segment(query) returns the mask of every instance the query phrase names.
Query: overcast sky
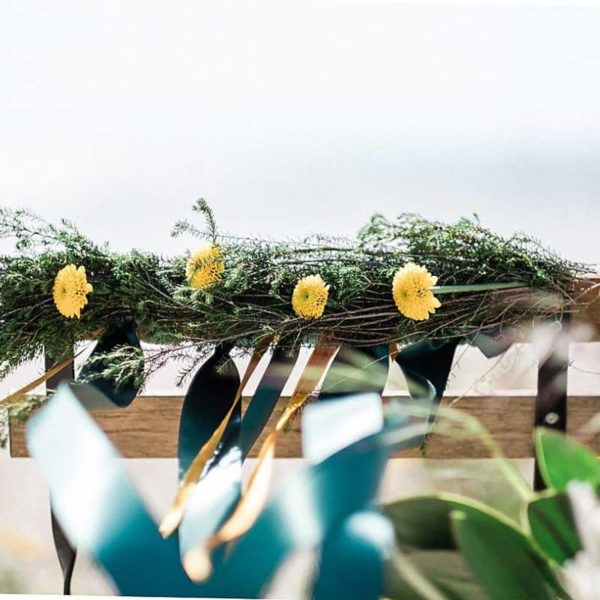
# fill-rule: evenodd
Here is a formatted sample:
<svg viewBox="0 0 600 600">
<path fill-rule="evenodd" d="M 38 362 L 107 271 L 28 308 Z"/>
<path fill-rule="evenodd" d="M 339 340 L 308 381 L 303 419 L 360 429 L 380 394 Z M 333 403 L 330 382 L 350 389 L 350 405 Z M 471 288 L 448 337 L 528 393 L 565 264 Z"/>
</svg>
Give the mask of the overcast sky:
<svg viewBox="0 0 600 600">
<path fill-rule="evenodd" d="M 118 248 L 141 247 L 171 253 L 195 242 L 169 239 L 170 228 L 200 195 L 210 200 L 223 231 L 280 238 L 314 233 L 353 234 L 375 210 L 394 216 L 407 210 L 447 220 L 477 212 L 484 223 L 504 233 L 524 229 L 571 258 L 600 263 L 600 8 L 409 4 L 392 2 L 276 2 L 85 0 L 0 0 L 0 204 L 30 207 L 49 218 L 70 217 L 96 240 L 109 240 Z"/>
</svg>

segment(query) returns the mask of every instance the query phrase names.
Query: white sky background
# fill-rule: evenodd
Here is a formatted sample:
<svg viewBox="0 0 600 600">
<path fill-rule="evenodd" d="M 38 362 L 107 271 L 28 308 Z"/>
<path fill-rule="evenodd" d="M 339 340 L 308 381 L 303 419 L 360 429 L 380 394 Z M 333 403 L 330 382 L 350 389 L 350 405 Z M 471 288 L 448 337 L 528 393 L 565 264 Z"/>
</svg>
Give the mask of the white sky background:
<svg viewBox="0 0 600 600">
<path fill-rule="evenodd" d="M 205 196 L 213 206 L 222 231 L 280 239 L 318 232 L 353 235 L 375 210 L 393 216 L 408 210 L 447 220 L 477 212 L 485 224 L 506 234 L 523 228 L 570 258 L 600 263 L 600 7 L 436 5 L 383 2 L 322 2 L 134 1 L 0 0 L 0 205 L 29 207 L 49 218 L 69 217 L 97 241 L 108 240 L 119 250 L 135 246 L 173 254 L 197 243 L 191 239 L 170 240 L 171 224 L 187 215 L 195 198 Z"/>
</svg>

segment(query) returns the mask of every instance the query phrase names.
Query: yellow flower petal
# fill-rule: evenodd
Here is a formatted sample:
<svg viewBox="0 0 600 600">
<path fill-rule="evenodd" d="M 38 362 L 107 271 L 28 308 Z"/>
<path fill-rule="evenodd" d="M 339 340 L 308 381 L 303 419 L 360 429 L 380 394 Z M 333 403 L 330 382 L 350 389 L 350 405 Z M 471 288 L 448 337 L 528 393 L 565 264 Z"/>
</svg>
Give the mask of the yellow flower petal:
<svg viewBox="0 0 600 600">
<path fill-rule="evenodd" d="M 187 262 L 186 269 L 186 276 L 189 286 L 198 289 L 205 289 L 210 287 L 219 282 L 224 268 L 223 257 L 220 248 L 212 244 L 207 243 L 190 256 Z"/>
<path fill-rule="evenodd" d="M 396 272 L 393 281 L 392 290 L 394 300 L 399 311 L 405 316 L 413 320 L 427 320 L 441 305 L 440 301 L 436 298 L 431 290 L 437 283 L 438 278 L 430 274 L 425 267 L 419 266 L 413 263 L 408 263 Z"/>
<path fill-rule="evenodd" d="M 320 275 L 312 275 L 303 278 L 298 281 L 294 289 L 292 297 L 292 306 L 296 315 L 302 318 L 311 319 L 321 317 L 325 309 L 328 298 L 328 294 L 329 286 L 325 284 Z"/>
<path fill-rule="evenodd" d="M 81 311 L 88 303 L 87 294 L 93 291 L 92 285 L 87 282 L 86 272 L 83 266 L 77 267 L 73 264 L 69 264 L 61 269 L 56 275 L 53 290 L 53 296 L 54 302 L 59 312 L 67 318 L 80 317 Z"/>
</svg>

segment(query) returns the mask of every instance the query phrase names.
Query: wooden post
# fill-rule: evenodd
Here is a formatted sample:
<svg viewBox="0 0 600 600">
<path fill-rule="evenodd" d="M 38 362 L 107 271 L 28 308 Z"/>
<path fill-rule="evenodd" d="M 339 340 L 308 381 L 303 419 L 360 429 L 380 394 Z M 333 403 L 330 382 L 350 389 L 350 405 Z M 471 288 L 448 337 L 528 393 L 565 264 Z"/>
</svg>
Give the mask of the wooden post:
<svg viewBox="0 0 600 600">
<path fill-rule="evenodd" d="M 46 390 L 47 396 L 51 395 L 61 381 L 74 379 L 74 362 L 71 362 L 70 364 L 46 381 Z M 46 372 L 56 364 L 66 360 L 67 356 L 64 357 L 57 361 L 53 360 L 47 355 L 45 355 L 45 366 Z"/>
<path fill-rule="evenodd" d="M 566 315 L 562 323 L 562 328 L 556 335 L 546 356 L 541 358 L 538 368 L 538 392 L 536 404 L 535 427 L 541 426 L 562 432 L 566 432 L 567 426 L 567 378 L 569 354 L 569 321 Z M 546 487 L 540 474 L 537 456 L 534 465 L 534 479 L 533 486 L 536 491 L 542 490 Z"/>
</svg>

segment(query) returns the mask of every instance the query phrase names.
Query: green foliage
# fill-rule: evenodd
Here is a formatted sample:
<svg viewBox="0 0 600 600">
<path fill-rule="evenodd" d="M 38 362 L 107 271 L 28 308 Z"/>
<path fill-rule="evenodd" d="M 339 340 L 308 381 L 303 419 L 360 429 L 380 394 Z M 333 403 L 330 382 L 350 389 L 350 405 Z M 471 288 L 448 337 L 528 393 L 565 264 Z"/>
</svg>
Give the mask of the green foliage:
<svg viewBox="0 0 600 600">
<path fill-rule="evenodd" d="M 423 549 L 449 549 L 456 550 L 457 546 L 452 529 L 450 518 L 452 512 L 457 511 L 466 514 L 486 512 L 492 518 L 499 520 L 504 520 L 501 514 L 497 513 L 474 501 L 456 496 L 446 495 L 437 496 L 415 496 L 398 501 L 385 507 L 385 512 L 391 519 L 394 525 L 397 540 L 400 544 Z"/>
<path fill-rule="evenodd" d="M 110 381 L 113 388 L 117 391 L 121 390 L 128 386 L 140 388 L 145 380 L 145 359 L 143 351 L 139 348 L 128 346 L 118 346 L 113 351 L 90 356 L 85 365 L 85 372 L 81 374 L 79 380 L 83 383 L 90 383 L 96 380 Z"/>
<path fill-rule="evenodd" d="M 187 233 L 199 237 L 209 237 L 213 243 L 216 243 L 218 238 L 218 230 L 213 212 L 205 199 L 201 198 L 193 205 L 192 210 L 201 214 L 205 217 L 207 229 L 208 230 L 206 234 L 198 229 L 192 224 L 186 221 L 178 221 L 175 225 L 172 231 L 172 235 L 174 238 Z"/>
<path fill-rule="evenodd" d="M 88 239 L 67 221 L 50 225 L 26 210 L 0 210 L 0 238 L 14 238 L 16 253 L 0 257 L 0 377 L 44 350 L 53 358 L 64 356 L 78 339 L 94 339 L 111 322 L 132 317 L 145 341 L 175 345 L 190 344 L 201 351 L 219 342 L 248 349 L 275 338 L 279 345 L 292 351 L 302 343 L 326 334 L 334 342 L 358 347 L 473 334 L 480 330 L 506 328 L 539 316 L 559 319 L 571 301 L 571 292 L 582 267 L 554 257 L 523 236 L 503 239 L 474 222 L 463 220 L 451 226 L 406 214 L 393 223 L 376 215 L 355 241 L 320 236 L 299 242 L 277 243 L 220 235 L 211 208 L 201 198 L 193 209 L 206 220 L 205 230 L 185 221 L 176 223 L 173 234 L 208 238 L 220 247 L 226 264 L 221 282 L 207 290 L 190 289 L 185 280 L 186 255 L 169 258 L 135 250 L 120 255 Z M 401 316 L 392 300 L 391 281 L 396 270 L 410 260 L 425 265 L 438 276 L 440 285 L 468 284 L 522 281 L 526 288 L 444 294 L 442 307 L 428 321 L 414 322 Z M 69 263 L 85 266 L 88 279 L 94 288 L 80 319 L 66 319 L 56 311 L 51 294 L 57 271 Z M 318 272 L 330 287 L 328 304 L 321 319 L 300 320 L 291 309 L 291 296 L 298 279 Z"/>
<path fill-rule="evenodd" d="M 595 454 L 586 448 L 570 440 L 561 434 L 545 428 L 538 428 L 535 434 L 535 443 L 540 471 L 547 486 L 560 490 L 565 490 L 568 483 L 573 480 L 589 482 L 596 489 L 600 483 L 600 463 Z"/>
<path fill-rule="evenodd" d="M 571 558 L 582 548 L 576 531 L 571 508 L 566 494 L 552 491 L 530 502 L 527 507 L 527 517 L 533 538 L 537 544 L 548 557 L 560 564 Z"/>
<path fill-rule="evenodd" d="M 507 592 L 502 598 L 556 598 L 547 591 L 551 588 L 560 589 L 549 563 L 529 535 L 495 511 L 469 499 L 448 495 L 433 496 L 420 496 L 404 499 L 384 507 L 394 526 L 398 545 L 411 557 L 415 552 L 420 561 L 420 569 L 426 568 L 423 574 L 438 586 L 439 591 L 447 598 L 462 598 L 455 592 L 461 589 L 469 589 L 468 598 L 501 598 L 488 592 L 495 587 L 499 593 Z M 429 555 L 456 562 L 460 555 L 467 566 L 459 571 L 457 580 L 449 573 L 443 580 L 439 576 L 440 565 L 431 560 L 422 560 Z M 530 584 L 544 592 L 539 596 L 528 596 Z M 401 588 L 397 574 L 391 578 L 396 590 Z M 504 560 L 504 553 L 510 550 L 512 559 Z M 504 585 L 503 579 L 511 579 L 511 585 Z M 391 597 L 405 598 L 401 595 L 395 595 L 386 590 Z M 522 594 L 511 595 L 516 589 Z"/>
<path fill-rule="evenodd" d="M 533 598 L 541 600 L 551 600 L 556 598 L 549 587 L 558 585 L 527 538 L 520 532 L 482 513 L 477 514 L 453 511 L 451 515 L 452 528 L 460 550 L 486 594 L 492 600 L 506 600 L 510 598 Z"/>
<path fill-rule="evenodd" d="M 472 283 L 476 282 L 522 280 L 534 287 L 538 285 L 553 285 L 561 280 L 564 275 L 565 264 L 563 260 L 542 247 L 538 241 L 522 233 L 506 238 L 492 232 L 480 224 L 477 218 L 473 220 L 463 218 L 454 224 L 446 224 L 411 214 L 403 214 L 393 222 L 379 214 L 375 214 L 359 234 L 359 238 L 364 244 L 385 243 L 396 247 L 411 256 L 419 256 L 423 265 L 445 274 L 444 284 Z"/>
<path fill-rule="evenodd" d="M 384 588 L 385 597 L 391 599 L 408 600 L 482 600 L 486 596 L 460 551 L 444 550 L 421 550 L 417 548 L 404 548 L 399 556 L 403 557 L 436 589 L 436 594 L 425 595 L 409 583 L 406 577 L 402 577 L 402 571 L 399 567 L 387 569 L 385 573 Z"/>
<path fill-rule="evenodd" d="M 8 442 L 9 424 L 10 421 L 16 421 L 25 422 L 33 412 L 45 402 L 46 398 L 44 396 L 30 395 L 24 397 L 18 401 L 7 406 L 0 405 L 0 448 L 4 448 Z"/>
<path fill-rule="evenodd" d="M 536 446 L 540 462 L 544 467 L 550 489 L 540 493 L 531 492 L 526 502 L 520 522 L 514 522 L 487 506 L 464 497 L 444 494 L 406 498 L 382 507 L 394 526 L 399 555 L 402 559 L 388 565 L 385 592 L 390 598 L 424 600 L 428 598 L 509 600 L 515 598 L 568 599 L 569 595 L 561 586 L 561 568 L 582 549 L 568 497 L 564 491 L 570 481 L 586 481 L 595 486 L 597 462 L 592 452 L 562 435 L 542 428 L 536 432 Z M 435 586 L 435 595 L 421 594 L 406 575 L 409 571 L 402 561 L 410 561 L 411 567 L 419 572 L 419 576 Z"/>
<path fill-rule="evenodd" d="M 184 272 L 181 263 L 174 263 L 152 254 L 135 251 L 122 255 L 118 255 L 89 241 L 70 224 L 63 222 L 58 226 L 46 224 L 27 212 L 2 210 L 0 214 L 0 237 L 15 237 L 18 254 L 0 256 L 0 378 L 18 365 L 39 355 L 44 349 L 53 359 L 69 354 L 76 340 L 94 338 L 111 322 L 134 315 L 138 326 L 147 333 L 148 338 L 166 342 L 178 342 L 185 325 L 172 323 L 168 320 L 173 302 L 173 291 L 184 283 Z M 52 298 L 52 288 L 57 271 L 68 263 L 85 266 L 88 277 L 95 287 L 89 304 L 83 312 L 81 319 L 66 319 L 57 311 Z M 187 318 L 191 320 L 191 309 Z"/>
</svg>

